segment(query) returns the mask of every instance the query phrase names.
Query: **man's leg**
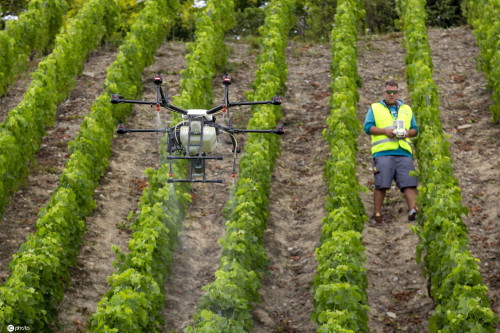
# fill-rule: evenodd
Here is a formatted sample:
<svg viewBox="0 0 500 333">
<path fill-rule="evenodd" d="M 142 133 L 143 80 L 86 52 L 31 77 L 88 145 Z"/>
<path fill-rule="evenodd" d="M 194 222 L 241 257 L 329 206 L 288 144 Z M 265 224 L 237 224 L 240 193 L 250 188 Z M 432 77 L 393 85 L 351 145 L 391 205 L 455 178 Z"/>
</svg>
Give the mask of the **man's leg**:
<svg viewBox="0 0 500 333">
<path fill-rule="evenodd" d="M 416 188 L 412 187 L 408 187 L 404 189 L 403 193 L 407 203 L 408 209 L 408 211 L 410 211 L 415 208 L 416 208 L 416 204 L 415 200 L 416 196 Z"/>
<path fill-rule="evenodd" d="M 375 215 L 380 214 L 381 214 L 381 211 L 383 203 L 386 193 L 386 189 L 375 189 L 374 194 L 374 211 Z"/>
<path fill-rule="evenodd" d="M 413 159 L 409 157 L 402 156 L 397 159 L 397 168 L 395 180 L 398 187 L 403 193 L 407 203 L 408 209 L 408 220 L 413 222 L 416 218 L 417 212 L 416 204 L 417 186 L 418 184 L 416 176 L 409 175 L 415 170 L 414 166 Z"/>
<path fill-rule="evenodd" d="M 394 156 L 387 156 L 373 157 L 374 176 L 375 180 L 374 201 L 374 218 L 377 223 L 381 223 L 383 219 L 381 212 L 387 189 L 390 188 L 394 177 L 395 169 L 395 164 L 393 160 Z"/>
</svg>

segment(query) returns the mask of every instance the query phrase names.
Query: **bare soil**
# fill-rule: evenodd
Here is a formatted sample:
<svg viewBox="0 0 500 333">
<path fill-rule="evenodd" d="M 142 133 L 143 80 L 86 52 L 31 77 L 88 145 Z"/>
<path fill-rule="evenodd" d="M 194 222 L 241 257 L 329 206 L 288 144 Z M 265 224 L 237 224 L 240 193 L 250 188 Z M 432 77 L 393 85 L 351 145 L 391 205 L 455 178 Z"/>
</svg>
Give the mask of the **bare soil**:
<svg viewBox="0 0 500 333">
<path fill-rule="evenodd" d="M 287 133 L 282 138 L 282 151 L 276 163 L 271 191 L 270 217 L 264 240 L 270 261 L 269 272 L 264 278 L 261 293 L 262 302 L 254 305 L 254 332 L 314 332 L 315 328 L 309 317 L 312 307 L 312 296 L 309 289 L 316 265 L 313 253 L 319 242 L 326 190 L 322 175 L 329 148 L 320 136 L 328 114 L 330 49 L 327 44 L 311 44 L 291 41 L 287 50 L 289 72 L 283 110 Z M 490 123 L 489 96 L 483 74 L 475 69 L 475 59 L 478 52 L 469 28 L 460 27 L 446 30 L 430 29 L 429 34 L 432 49 L 436 82 L 440 90 L 442 119 L 445 132 L 449 134 L 455 172 L 462 190 L 463 202 L 471 211 L 464 219 L 469 229 L 470 251 L 477 258 L 495 311 L 500 311 L 499 221 L 498 146 L 500 127 Z M 61 332 L 84 332 L 89 317 L 107 288 L 106 277 L 113 273 L 113 244 L 125 251 L 130 237 L 128 215 L 136 206 L 143 189 L 147 184 L 143 169 L 158 165 L 158 137 L 154 134 L 133 134 L 114 138 L 110 168 L 96 191 L 97 210 L 87 219 L 87 232 L 58 317 Z M 369 324 L 371 332 L 427 332 L 427 318 L 435 305 L 427 294 L 426 281 L 415 259 L 416 236 L 411 232 L 406 216 L 406 206 L 401 194 L 395 189 L 389 191 L 384 207 L 385 224 L 377 228 L 367 222 L 363 237 L 367 258 Z M 210 176 L 226 181 L 224 185 L 192 184 L 193 201 L 188 211 L 166 285 L 165 332 L 179 332 L 192 322 L 192 315 L 203 292 L 200 287 L 211 282 L 219 263 L 220 247 L 216 241 L 224 234 L 222 208 L 230 196 L 232 162 L 229 144 L 221 140 L 218 150 L 225 160 L 210 163 Z M 100 91 L 107 67 L 114 58 L 113 51 L 102 50 L 91 55 L 76 89 L 60 108 L 56 124 L 49 130 L 27 183 L 13 198 L 1 223 L 0 244 L 0 283 L 8 277 L 8 263 L 19 246 L 33 230 L 38 210 L 45 205 L 57 182 L 67 157 L 67 142 L 73 138 L 83 117 Z M 380 99 L 383 82 L 391 77 L 401 83 L 402 96 L 409 104 L 400 34 L 361 37 L 359 44 L 358 71 L 362 78 L 358 115 L 361 123 L 370 104 Z M 223 99 L 220 78 L 225 72 L 233 76 L 230 100 L 243 100 L 255 73 L 255 57 L 258 52 L 250 41 L 228 41 L 230 52 L 229 63 L 213 82 L 217 105 Z M 157 51 L 155 63 L 144 72 L 144 98 L 154 98 L 151 75 L 160 72 L 171 97 L 177 94 L 186 50 L 183 43 L 167 42 Z M 367 215 L 371 216 L 373 179 L 368 136 L 361 133 L 359 138 L 358 179 L 369 190 L 361 194 Z M 127 121 L 127 127 L 141 128 L 164 125 L 170 116 L 139 105 Z M 22 92 L 21 87 L 2 99 L 0 105 L 14 105 Z M 250 110 L 233 112 L 233 120 L 239 126 L 245 126 Z M 238 138 L 244 150 L 244 136 Z"/>
<path fill-rule="evenodd" d="M 25 73 L 16 78 L 14 82 L 9 86 L 8 90 L 5 95 L 0 97 L 0 122 L 3 122 L 9 111 L 22 101 L 23 96 L 30 84 L 32 80 L 31 73 L 35 70 L 40 60 L 39 58 L 28 63 L 26 68 Z"/>
<path fill-rule="evenodd" d="M 277 332 L 315 332 L 315 325 L 308 319 L 313 307 L 310 285 L 317 265 L 314 256 L 321 234 L 321 220 L 325 216 L 324 199 L 327 194 L 326 184 L 323 180 L 323 168 L 328 152 L 328 146 L 322 138 L 322 131 L 326 126 L 326 118 L 330 111 L 328 104 L 330 95 L 328 86 L 329 80 L 330 49 L 327 45 L 314 45 L 291 42 L 287 49 L 288 78 L 283 110 L 287 133 L 282 139 L 282 147 L 273 174 L 271 192 L 270 216 L 264 240 L 270 262 L 269 272 L 263 280 L 261 292 L 262 303 L 256 305 L 254 312 L 254 333 Z"/>
</svg>

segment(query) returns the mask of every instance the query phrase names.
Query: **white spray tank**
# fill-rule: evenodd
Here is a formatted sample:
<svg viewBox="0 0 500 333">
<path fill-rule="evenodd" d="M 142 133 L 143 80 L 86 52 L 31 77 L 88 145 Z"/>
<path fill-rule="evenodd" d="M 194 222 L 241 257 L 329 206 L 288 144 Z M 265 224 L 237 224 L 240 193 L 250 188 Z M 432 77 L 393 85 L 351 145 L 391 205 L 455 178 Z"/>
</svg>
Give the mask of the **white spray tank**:
<svg viewBox="0 0 500 333">
<path fill-rule="evenodd" d="M 200 153 L 200 139 L 202 138 L 201 152 L 208 153 L 212 152 L 217 147 L 217 137 L 215 128 L 205 123 L 214 121 L 212 115 L 207 115 L 207 110 L 201 109 L 189 109 L 187 115 L 183 115 L 183 119 L 186 120 L 185 125 L 180 127 L 180 140 L 184 148 L 189 155 L 196 155 Z M 189 130 L 188 121 L 191 117 L 191 128 L 190 139 L 188 139 L 189 135 Z M 204 117 L 203 136 L 200 135 L 202 126 L 201 123 L 202 117 Z M 194 145 L 188 147 L 188 140 L 190 145 Z"/>
</svg>

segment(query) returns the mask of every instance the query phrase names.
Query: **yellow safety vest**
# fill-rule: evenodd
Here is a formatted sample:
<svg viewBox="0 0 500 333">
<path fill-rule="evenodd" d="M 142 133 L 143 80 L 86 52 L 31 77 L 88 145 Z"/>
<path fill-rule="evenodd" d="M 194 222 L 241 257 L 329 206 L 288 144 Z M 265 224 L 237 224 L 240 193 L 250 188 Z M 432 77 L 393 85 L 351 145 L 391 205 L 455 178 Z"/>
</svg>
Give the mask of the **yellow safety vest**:
<svg viewBox="0 0 500 333">
<path fill-rule="evenodd" d="M 412 155 L 412 151 L 411 142 L 409 138 L 400 139 L 394 138 L 390 138 L 385 135 L 372 135 L 372 154 L 382 151 L 395 150 L 400 147 L 406 150 Z M 395 120 L 390 111 L 386 106 L 381 103 L 375 103 L 371 105 L 375 121 L 375 126 L 379 128 L 390 129 L 394 129 L 393 121 Z M 404 120 L 405 127 L 408 131 L 410 128 L 411 122 L 413 115 L 411 108 L 407 105 L 404 104 L 400 106 L 398 113 L 397 120 Z"/>
</svg>

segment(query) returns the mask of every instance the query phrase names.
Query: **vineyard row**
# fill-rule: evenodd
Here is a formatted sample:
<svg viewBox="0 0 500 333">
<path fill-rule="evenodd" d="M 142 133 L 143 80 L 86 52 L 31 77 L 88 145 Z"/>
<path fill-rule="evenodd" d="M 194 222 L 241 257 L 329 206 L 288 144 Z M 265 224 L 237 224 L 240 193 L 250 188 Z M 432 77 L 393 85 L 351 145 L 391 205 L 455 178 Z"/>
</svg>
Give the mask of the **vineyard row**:
<svg viewBox="0 0 500 333">
<path fill-rule="evenodd" d="M 425 272 L 430 281 L 430 295 L 438 305 L 429 321 L 429 332 L 495 332 L 494 324 L 498 320 L 491 308 L 477 263 L 468 250 L 467 230 L 461 215 L 467 213 L 467 209 L 462 205 L 458 180 L 454 177 L 449 145 L 444 136 L 440 119 L 440 110 L 437 86 L 432 79 L 433 67 L 425 23 L 426 17 L 425 0 L 406 0 L 401 2 L 401 9 L 404 32 L 404 44 L 407 52 L 405 57 L 406 69 L 406 76 L 413 108 L 419 121 L 421 130 L 416 141 L 417 155 L 419 166 L 418 176 L 421 183 L 418 199 L 421 209 L 418 219 L 419 225 L 413 229 L 420 239 L 420 243 L 417 248 L 418 258 L 424 253 Z"/>
<path fill-rule="evenodd" d="M 219 240 L 222 250 L 219 269 L 215 273 L 215 281 L 203 287 L 204 292 L 194 317 L 194 325 L 187 328 L 186 332 L 216 332 L 233 333 L 250 331 L 253 325 L 252 312 L 254 302 L 258 301 L 262 275 L 265 271 L 268 263 L 263 244 L 263 234 L 266 227 L 272 169 L 279 150 L 279 137 L 273 136 L 250 134 L 240 164 L 240 173 L 232 197 L 224 208 L 225 224 L 225 236 Z M 261 52 L 257 58 L 257 70 L 252 84 L 253 90 L 248 96 L 248 100 L 267 100 L 271 96 L 283 92 L 287 76 L 285 53 L 287 37 L 293 23 L 294 0 L 280 1 L 273 0 L 268 4 L 264 26 L 259 29 Z M 255 107 L 247 128 L 274 128 L 280 115 L 275 106 L 267 106 Z"/>
<path fill-rule="evenodd" d="M 490 108 L 494 122 L 500 123 L 500 66 L 497 64 L 500 64 L 500 22 L 497 17 L 500 17 L 500 3 L 495 0 L 488 0 L 480 1 L 469 0 L 461 2 L 469 22 L 472 26 L 476 41 L 480 49 L 481 57 L 478 61 L 478 67 L 485 73 L 488 84 L 492 90 L 492 94 L 491 98 L 493 103 Z"/>
<path fill-rule="evenodd" d="M 330 114 L 327 119 L 328 126 L 323 135 L 330 148 L 330 155 L 324 166 L 324 176 L 328 186 L 328 194 L 325 204 L 327 215 L 324 219 L 320 246 L 315 250 L 318 263 L 317 273 L 313 283 L 315 309 L 311 318 L 318 324 L 318 332 L 368 332 L 368 311 L 366 289 L 368 285 L 365 266 L 365 251 L 362 241 L 362 233 L 366 219 L 364 208 L 358 193 L 361 189 L 356 176 L 357 137 L 360 131 L 360 123 L 356 116 L 357 104 L 359 97 L 357 89 L 360 79 L 357 70 L 357 28 L 363 12 L 357 0 L 342 0 L 337 3 L 334 28 L 331 33 L 331 48 L 332 52 Z"/>
</svg>

